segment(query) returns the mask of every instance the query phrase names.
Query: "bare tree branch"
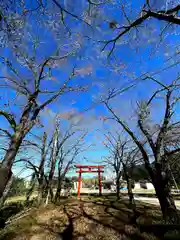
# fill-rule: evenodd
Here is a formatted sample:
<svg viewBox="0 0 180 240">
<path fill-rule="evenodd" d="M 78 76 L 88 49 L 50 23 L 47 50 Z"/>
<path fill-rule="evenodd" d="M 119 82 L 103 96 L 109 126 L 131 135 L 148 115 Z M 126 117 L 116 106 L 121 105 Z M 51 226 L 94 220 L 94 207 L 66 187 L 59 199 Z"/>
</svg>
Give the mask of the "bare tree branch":
<svg viewBox="0 0 180 240">
<path fill-rule="evenodd" d="M 70 12 L 66 9 L 63 7 L 62 6 L 57 0 L 52 0 L 56 6 L 60 9 L 62 16 L 63 18 L 63 12 L 67 13 L 67 14 L 76 19 L 79 21 L 80 21 L 90 26 L 92 26 L 90 24 L 82 19 L 77 15 L 72 13 L 73 12 Z"/>
<path fill-rule="evenodd" d="M 41 81 L 44 70 L 44 69 L 48 64 L 50 61 L 55 60 L 61 60 L 66 58 L 72 54 L 71 52 L 71 54 L 67 54 L 61 57 L 56 56 L 58 57 L 53 56 L 55 57 L 52 56 L 46 59 L 41 65 L 40 71 L 38 79 L 35 80 L 35 88 L 37 92 L 39 90 L 40 82 Z"/>
<path fill-rule="evenodd" d="M 168 90 L 166 96 L 166 107 L 164 116 L 163 123 L 157 138 L 156 145 L 156 154 L 157 158 L 156 161 L 159 162 L 160 160 L 160 153 L 166 133 L 167 133 L 168 127 L 169 122 L 172 115 L 171 113 L 171 109 L 170 100 L 172 92 L 171 90 Z"/>
<path fill-rule="evenodd" d="M 111 55 L 115 47 L 116 43 L 121 37 L 127 33 L 132 29 L 140 25 L 146 20 L 152 17 L 161 21 L 161 20 L 166 21 L 169 23 L 180 25 L 180 17 L 176 14 L 179 12 L 180 8 L 180 4 L 175 7 L 167 10 L 168 11 L 160 11 L 154 12 L 156 11 L 151 11 L 150 9 L 146 10 L 147 9 L 142 9 L 141 16 L 126 26 L 122 26 L 121 29 L 123 29 L 115 38 L 108 41 L 106 41 L 106 43 L 103 48 L 102 51 L 111 43 L 113 45 L 110 51 L 109 55 Z"/>
<path fill-rule="evenodd" d="M 4 116 L 11 126 L 14 131 L 16 130 L 16 122 L 12 114 L 5 112 L 7 111 L 0 110 L 0 115 Z"/>
<path fill-rule="evenodd" d="M 4 132 L 10 139 L 12 136 L 8 130 L 0 128 L 0 131 Z"/>
</svg>

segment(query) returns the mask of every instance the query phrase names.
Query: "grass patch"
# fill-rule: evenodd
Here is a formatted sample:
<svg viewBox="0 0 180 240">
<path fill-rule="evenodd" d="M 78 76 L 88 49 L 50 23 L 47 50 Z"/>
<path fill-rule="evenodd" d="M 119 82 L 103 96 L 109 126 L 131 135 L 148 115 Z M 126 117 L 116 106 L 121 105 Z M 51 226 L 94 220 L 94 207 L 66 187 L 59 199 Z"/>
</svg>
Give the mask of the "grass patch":
<svg viewBox="0 0 180 240">
<path fill-rule="evenodd" d="M 24 195 L 20 196 L 16 196 L 10 197 L 6 200 L 6 203 L 21 202 L 19 201 L 24 202 L 26 200 L 26 196 Z M 37 197 L 37 194 L 35 193 L 31 195 L 30 200 L 31 200 Z"/>
</svg>

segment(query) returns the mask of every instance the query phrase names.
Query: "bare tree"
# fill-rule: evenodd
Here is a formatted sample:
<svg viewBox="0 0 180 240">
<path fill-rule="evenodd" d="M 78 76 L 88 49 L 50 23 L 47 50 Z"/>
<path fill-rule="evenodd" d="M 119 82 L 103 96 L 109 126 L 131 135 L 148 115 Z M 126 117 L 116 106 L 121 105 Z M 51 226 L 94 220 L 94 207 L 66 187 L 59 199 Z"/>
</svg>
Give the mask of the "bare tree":
<svg viewBox="0 0 180 240">
<path fill-rule="evenodd" d="M 60 126 L 56 125 L 53 135 L 52 147 L 49 160 L 50 170 L 48 175 L 47 182 L 45 189 L 46 195 L 47 195 L 47 199 L 48 199 L 50 195 L 51 198 L 51 202 L 53 200 L 53 196 L 52 183 L 54 175 L 56 164 L 57 159 L 59 151 L 58 144 L 58 133 L 59 129 L 57 128 Z"/>
<path fill-rule="evenodd" d="M 46 179 L 45 194 L 47 200 L 46 200 L 48 203 L 49 194 L 52 202 L 54 200 L 54 196 L 52 188 L 52 184 L 55 174 L 56 168 L 57 162 L 58 164 L 58 177 L 57 190 L 56 195 L 57 193 L 60 185 L 59 180 L 60 163 L 64 157 L 62 154 L 62 150 L 64 146 L 68 139 L 72 137 L 76 132 L 76 131 L 71 129 L 74 127 L 70 126 L 70 127 L 65 133 L 64 135 L 60 132 L 59 127 L 59 123 L 58 119 L 57 119 L 55 128 L 52 139 L 52 145 L 51 152 L 49 157 L 49 161 L 50 169 L 49 173 Z M 66 172 L 64 175 L 68 172 L 69 168 L 68 166 L 72 163 L 70 161 L 67 167 Z M 63 181 L 64 177 L 63 179 L 61 175 L 61 178 Z"/>
<path fill-rule="evenodd" d="M 109 101 L 105 101 L 105 105 L 112 115 L 114 120 L 116 120 L 129 135 L 137 146 L 142 155 L 145 166 L 148 172 L 155 189 L 157 197 L 158 197 L 163 215 L 166 222 L 179 223 L 179 218 L 173 198 L 171 193 L 170 178 L 170 173 L 169 169 L 168 160 L 169 156 L 180 151 L 180 148 L 176 148 L 172 149 L 172 147 L 168 148 L 169 147 L 165 144 L 165 140 L 169 131 L 172 127 L 174 123 L 172 125 L 172 119 L 174 107 L 180 97 L 173 95 L 175 90 L 179 89 L 178 78 L 173 83 L 167 86 L 165 86 L 161 90 L 157 90 L 147 102 L 141 106 L 138 116 L 138 125 L 150 148 L 154 159 L 154 166 L 152 166 L 148 151 L 132 130 L 128 126 L 114 111 L 110 105 Z M 149 116 L 150 111 L 148 107 L 157 94 L 164 91 L 165 93 L 165 112 L 160 126 L 158 132 L 157 130 L 152 134 L 144 124 L 146 120 Z"/>
<path fill-rule="evenodd" d="M 24 140 L 24 145 L 28 146 L 29 149 L 35 146 L 35 151 L 40 152 L 40 161 L 38 165 L 33 163 L 32 159 L 22 158 L 15 162 L 24 162 L 27 169 L 33 171 L 32 177 L 31 186 L 27 194 L 27 199 L 28 201 L 33 191 L 36 183 L 38 183 L 38 203 L 48 203 L 50 199 L 50 201 L 57 201 L 60 197 L 62 186 L 64 180 L 66 175 L 72 166 L 78 154 L 87 149 L 83 147 L 83 140 L 87 133 L 79 129 L 72 123 L 65 133 L 61 132 L 59 127 L 60 121 L 57 114 L 55 128 L 52 134 L 51 138 L 48 139 L 47 133 L 44 131 L 42 138 L 36 136 L 36 140 L 39 142 L 34 141 Z M 55 196 L 53 192 L 54 182 L 58 183 L 57 184 L 57 188 Z M 55 180 L 57 175 L 57 182 Z"/>
<path fill-rule="evenodd" d="M 58 179 L 57 188 L 54 200 L 55 200 L 56 203 L 60 198 L 62 188 L 62 184 L 68 172 L 72 167 L 78 155 L 89 148 L 89 146 L 85 147 L 84 144 L 84 139 L 88 132 L 80 130 L 79 132 L 79 136 L 74 139 L 74 141 L 70 144 L 64 145 L 66 144 L 61 144 L 59 148 L 60 149 L 58 159 Z M 79 131 L 73 131 L 74 132 L 68 131 L 67 132 L 64 137 L 65 138 L 68 140 L 71 137 L 76 133 Z"/>
<path fill-rule="evenodd" d="M 21 145 L 20 151 L 21 155 L 23 153 L 24 155 L 24 149 L 28 152 L 31 148 L 31 152 L 32 150 L 39 155 L 40 155 L 40 159 L 39 164 L 37 164 L 33 163 L 33 156 L 29 157 L 30 158 L 25 157 L 15 161 L 14 164 L 21 162 L 25 168 L 25 169 L 29 169 L 32 172 L 31 179 L 29 186 L 30 186 L 27 192 L 26 197 L 26 201 L 28 202 L 34 190 L 34 188 L 38 183 L 38 203 L 41 203 L 41 201 L 44 195 L 44 190 L 47 180 L 45 173 L 46 173 L 45 169 L 45 165 L 47 161 L 48 154 L 49 154 L 53 139 L 53 135 L 48 142 L 48 139 L 47 132 L 44 132 L 42 137 L 36 136 L 35 134 L 31 134 L 35 139 L 36 140 L 32 139 L 30 140 L 24 139 Z M 37 156 L 36 158 L 37 161 Z"/>
<path fill-rule="evenodd" d="M 140 26 L 146 21 L 153 18 L 160 21 L 164 21 L 168 23 L 163 29 L 163 31 L 167 30 L 167 27 L 171 24 L 180 25 L 180 18 L 178 14 L 179 14 L 180 8 L 180 4 L 177 3 L 177 5 L 168 9 L 164 9 L 164 10 L 161 9 L 157 10 L 159 9 L 154 10 L 153 7 L 153 3 L 151 3 L 151 0 L 150 1 L 148 0 L 141 8 L 139 13 L 135 19 L 136 20 L 129 20 L 131 19 L 127 17 L 127 15 L 125 11 L 125 7 L 122 3 L 121 6 L 121 10 L 128 24 L 126 25 L 118 26 L 117 22 L 112 22 L 111 25 L 112 28 L 116 28 L 119 32 L 113 39 L 106 41 L 104 46 L 102 50 L 105 50 L 106 46 L 107 47 L 110 43 L 112 47 L 110 49 L 109 56 L 110 56 L 115 48 L 117 41 L 121 39 L 124 35 L 128 34 L 131 31 L 135 29 L 138 33 L 139 31 L 138 27 Z"/>
<path fill-rule="evenodd" d="M 125 151 L 126 142 L 121 143 L 121 142 L 116 139 L 109 131 L 108 134 L 105 134 L 105 138 L 106 138 L 104 142 L 105 147 L 109 150 L 111 156 L 105 157 L 105 161 L 108 165 L 112 166 L 114 171 L 115 171 L 116 177 L 116 191 L 117 199 L 119 199 L 120 189 L 120 180 L 122 176 L 122 164 L 125 152 L 124 149 Z M 119 139 L 120 141 L 120 138 Z"/>
<path fill-rule="evenodd" d="M 139 155 L 139 149 L 135 148 L 129 147 L 124 155 L 125 155 L 122 162 L 123 170 L 123 175 L 125 178 L 127 185 L 128 194 L 130 207 L 131 207 L 133 211 L 133 215 L 131 218 L 131 222 L 134 224 L 138 223 L 136 221 L 139 216 L 139 214 L 137 210 L 136 209 L 136 203 L 134 197 L 133 190 L 132 190 L 134 187 L 134 181 L 132 175 L 133 177 L 133 171 L 137 165 L 141 163 L 142 160 L 140 156 Z"/>
<path fill-rule="evenodd" d="M 53 140 L 53 138 L 52 137 L 47 145 L 47 134 L 48 133 L 44 132 L 42 141 L 41 152 L 41 158 L 38 171 L 38 182 L 39 186 L 38 191 L 38 202 L 40 203 L 42 201 L 43 197 L 44 190 L 46 182 L 45 171 L 45 165 L 47 158 L 47 156 L 48 152 Z"/>
<path fill-rule="evenodd" d="M 35 180 L 37 180 L 36 176 L 36 172 L 33 172 L 31 176 L 31 181 L 30 179 L 29 187 L 26 193 L 26 202 L 28 203 L 33 192 L 37 181 Z"/>
<path fill-rule="evenodd" d="M 139 149 L 130 147 L 132 148 L 129 148 L 125 155 L 124 161 L 122 162 L 123 168 L 123 172 L 125 179 L 127 183 L 128 194 L 129 198 L 129 202 L 130 204 L 135 206 L 135 202 L 134 197 L 132 190 L 133 186 L 133 172 L 136 166 L 141 163 L 142 159 L 139 155 Z"/>
<path fill-rule="evenodd" d="M 72 1 L 67 4 L 71 6 L 70 8 L 57 0 L 48 1 L 46 4 L 41 1 L 36 0 L 33 7 L 27 5 L 25 0 L 22 4 L 17 2 L 12 8 L 12 4 L 9 0 L 5 3 L 3 2 L 1 7 L 2 9 L 0 16 L 0 21 L 2 22 L 3 30 L 7 39 L 16 43 L 18 42 L 13 39 L 20 35 L 19 32 L 24 27 L 27 17 L 31 16 L 32 12 L 36 16 L 38 24 L 40 21 L 41 23 L 39 15 L 48 18 L 48 28 L 55 32 L 58 28 L 63 26 L 67 33 L 71 36 L 73 31 L 76 31 L 76 26 L 69 24 L 69 19 L 76 21 L 78 26 L 80 25 L 82 30 L 81 34 L 84 38 L 83 26 L 89 26 L 89 29 L 95 31 L 94 24 L 97 20 L 101 23 L 108 23 L 110 29 L 116 30 L 117 34 L 113 35 L 110 39 L 101 41 L 104 45 L 102 50 L 105 50 L 108 45 L 111 44 L 109 56 L 113 51 L 117 42 L 124 36 L 135 30 L 138 36 L 142 31 L 140 27 L 149 20 L 153 19 L 164 23 L 162 31 L 160 35 L 164 32 L 172 25 L 179 26 L 180 22 L 179 14 L 180 8 L 180 4 L 173 1 L 172 4 L 166 4 L 172 1 L 163 1 L 159 4 L 155 4 L 155 1 L 149 0 L 143 2 L 145 3 L 139 3 L 138 10 L 134 5 L 130 12 L 128 6 L 132 4 L 130 0 L 127 5 L 125 1 L 114 2 L 110 0 L 96 1 L 87 0 L 82 2 L 81 6 L 76 11 L 72 10 L 76 7 Z M 118 21 L 106 17 L 106 12 L 109 15 L 113 14 L 114 8 L 113 9 L 114 4 L 117 8 L 116 13 L 122 16 L 122 20 L 125 24 L 118 23 Z M 18 16 L 16 10 L 19 6 L 20 10 Z M 104 31 L 102 28 L 101 34 L 104 38 Z M 128 16 L 131 11 L 136 13 Z M 87 36 L 90 40 L 91 33 Z M 106 8 L 106 4 L 112 7 Z M 104 9 L 99 6 L 105 6 Z M 54 26 L 54 21 L 56 22 L 56 26 Z M 103 12 L 99 11 L 103 9 Z M 8 17 L 12 15 L 14 17 Z"/>
<path fill-rule="evenodd" d="M 104 144 L 109 150 L 111 155 L 108 157 L 106 157 L 106 162 L 112 166 L 113 167 L 116 174 L 116 188 L 117 198 L 119 198 L 120 186 L 120 179 L 123 175 L 124 176 L 127 183 L 127 187 L 128 191 L 129 201 L 131 205 L 134 204 L 134 199 L 132 189 L 132 177 L 133 171 L 135 166 L 140 163 L 141 159 L 139 156 L 139 151 L 137 148 L 133 148 L 128 140 L 122 140 L 122 138 L 121 134 L 118 134 L 117 137 L 113 136 L 109 131 L 108 135 L 105 135 L 108 142 L 108 143 L 104 142 Z"/>
<path fill-rule="evenodd" d="M 124 140 L 122 140 L 122 134 L 118 134 L 117 137 L 113 136 L 110 132 L 107 136 L 106 134 L 106 139 L 109 143 L 104 142 L 105 146 L 109 149 L 111 155 L 108 158 L 107 156 L 105 161 L 110 165 L 112 166 L 116 174 L 116 187 L 117 199 L 119 199 L 120 188 L 121 182 L 121 177 L 124 177 L 126 181 L 129 199 L 129 204 L 133 211 L 133 216 L 131 216 L 131 222 L 136 225 L 136 221 L 139 216 L 138 212 L 136 210 L 136 205 L 133 192 L 133 181 L 132 177 L 134 168 L 141 162 L 141 159 L 139 155 L 139 149 L 131 147 L 130 141 Z"/>
<path fill-rule="evenodd" d="M 4 63 L 9 69 L 15 75 L 14 78 L 10 76 L 6 76 L 0 77 L 10 83 L 9 87 L 14 89 L 16 92 L 21 94 L 27 98 L 27 102 L 23 108 L 20 116 L 19 120 L 16 120 L 12 113 L 4 110 L 0 110 L 0 115 L 4 117 L 8 122 L 11 128 L 11 132 L 7 132 L 10 139 L 9 146 L 7 151 L 2 162 L 0 170 L 1 171 L 0 178 L 0 196 L 2 196 L 4 190 L 7 183 L 10 178 L 11 174 L 11 170 L 13 163 L 21 145 L 23 140 L 25 137 L 37 122 L 39 113 L 48 105 L 56 100 L 60 96 L 68 92 L 75 91 L 81 91 L 85 89 L 84 87 L 74 87 L 70 86 L 71 79 L 75 76 L 75 68 L 69 77 L 62 83 L 58 90 L 54 91 L 42 90 L 41 84 L 44 79 L 48 77 L 47 68 L 51 68 L 51 67 L 55 60 L 67 58 L 70 54 L 60 57 L 50 57 L 46 59 L 43 63 L 38 66 L 38 71 L 33 69 L 33 64 L 26 59 L 26 61 L 30 69 L 33 73 L 34 79 L 32 79 L 34 85 L 33 90 L 29 89 L 27 84 L 22 80 L 17 79 L 19 75 L 12 66 L 12 63 L 8 59 L 4 59 Z M 41 94 L 48 95 L 46 99 L 42 104 L 38 100 Z"/>
</svg>

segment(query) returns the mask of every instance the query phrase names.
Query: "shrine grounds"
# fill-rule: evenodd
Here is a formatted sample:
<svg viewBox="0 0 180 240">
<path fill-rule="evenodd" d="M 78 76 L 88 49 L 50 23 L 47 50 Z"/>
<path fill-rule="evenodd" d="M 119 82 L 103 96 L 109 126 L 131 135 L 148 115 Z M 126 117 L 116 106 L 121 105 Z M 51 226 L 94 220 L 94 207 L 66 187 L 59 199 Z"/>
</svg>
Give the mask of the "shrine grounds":
<svg viewBox="0 0 180 240">
<path fill-rule="evenodd" d="M 128 200 L 123 197 L 118 201 L 116 201 L 115 196 L 105 196 L 101 197 L 89 196 L 82 196 L 79 200 L 75 197 L 65 198 L 60 201 L 58 205 L 51 204 L 46 206 L 36 207 L 35 205 L 29 208 L 25 208 L 17 214 L 7 220 L 6 225 L 0 232 L 0 240 L 9 240 L 13 239 L 18 240 L 56 240 L 84 240 L 96 239 L 109 240 L 124 240 L 137 239 L 141 240 L 172 239 L 180 239 L 176 226 L 166 226 L 163 222 L 159 206 L 152 205 L 138 201 L 136 201 L 137 213 L 135 224 L 133 211 L 128 203 Z"/>
</svg>

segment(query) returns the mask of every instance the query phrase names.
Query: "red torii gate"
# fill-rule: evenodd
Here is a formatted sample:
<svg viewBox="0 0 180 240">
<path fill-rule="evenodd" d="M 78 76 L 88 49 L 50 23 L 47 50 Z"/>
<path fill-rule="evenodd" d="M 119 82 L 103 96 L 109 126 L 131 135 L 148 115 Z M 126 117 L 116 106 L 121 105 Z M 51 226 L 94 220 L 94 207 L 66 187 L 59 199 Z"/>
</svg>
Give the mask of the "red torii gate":
<svg viewBox="0 0 180 240">
<path fill-rule="evenodd" d="M 102 169 L 105 167 L 102 165 L 98 166 L 94 166 L 90 165 L 91 166 L 83 165 L 75 165 L 76 169 L 79 169 L 75 172 L 78 173 L 79 173 L 78 182 L 78 190 L 77 194 L 79 198 L 80 196 L 81 183 L 82 179 L 82 173 L 96 173 L 97 171 L 98 175 L 99 191 L 99 195 L 103 194 L 102 193 L 102 190 L 101 173 L 105 172 Z M 94 169 L 96 170 L 93 170 Z"/>
</svg>

